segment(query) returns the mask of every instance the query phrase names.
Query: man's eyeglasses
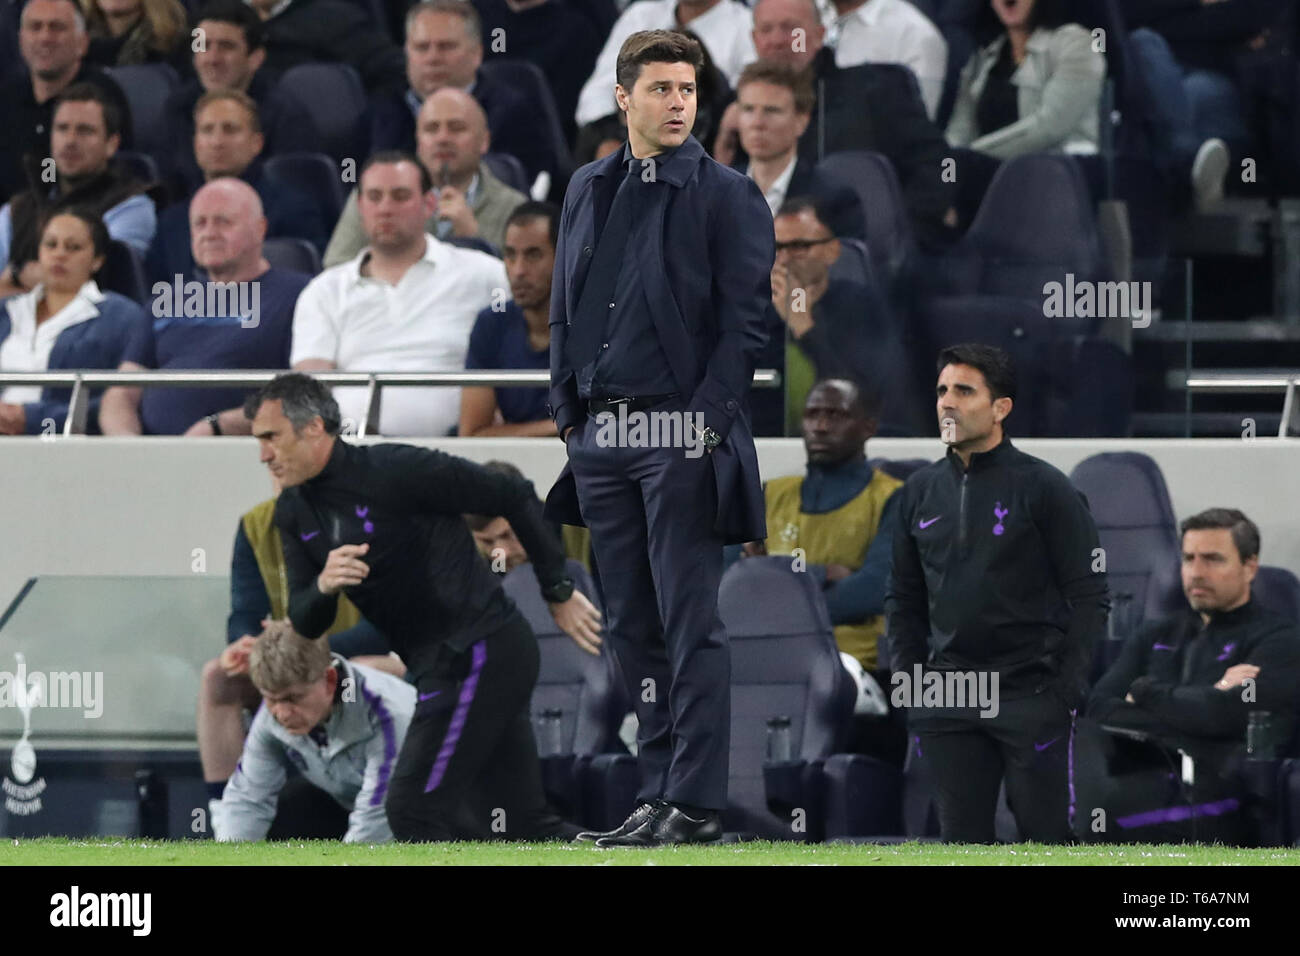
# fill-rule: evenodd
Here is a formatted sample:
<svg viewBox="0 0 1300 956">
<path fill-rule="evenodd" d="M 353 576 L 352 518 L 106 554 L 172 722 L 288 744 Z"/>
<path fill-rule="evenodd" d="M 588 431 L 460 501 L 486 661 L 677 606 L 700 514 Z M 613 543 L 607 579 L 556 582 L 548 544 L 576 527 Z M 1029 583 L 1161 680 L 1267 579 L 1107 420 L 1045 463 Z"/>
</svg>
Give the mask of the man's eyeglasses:
<svg viewBox="0 0 1300 956">
<path fill-rule="evenodd" d="M 836 237 L 833 236 L 825 238 L 812 240 L 793 240 L 785 242 L 777 242 L 774 249 L 778 252 L 783 250 L 787 250 L 793 253 L 801 254 L 807 251 L 812 247 L 835 241 Z"/>
</svg>

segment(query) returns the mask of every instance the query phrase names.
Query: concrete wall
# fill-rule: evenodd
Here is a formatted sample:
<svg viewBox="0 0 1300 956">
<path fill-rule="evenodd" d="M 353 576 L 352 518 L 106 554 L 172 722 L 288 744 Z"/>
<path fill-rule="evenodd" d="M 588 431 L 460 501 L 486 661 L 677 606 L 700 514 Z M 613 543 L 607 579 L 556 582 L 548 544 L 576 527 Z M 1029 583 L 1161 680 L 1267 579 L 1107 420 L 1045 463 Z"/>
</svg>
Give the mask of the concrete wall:
<svg viewBox="0 0 1300 956">
<path fill-rule="evenodd" d="M 5 607 L 28 577 L 41 574 L 106 574 L 167 575 L 198 573 L 227 574 L 238 515 L 270 494 L 270 485 L 252 438 L 193 439 L 4 438 L 0 444 L 0 607 Z M 1215 505 L 1242 507 L 1262 528 L 1264 563 L 1285 566 L 1300 573 L 1300 508 L 1296 489 L 1300 471 L 1300 440 L 1257 439 L 1253 440 L 1022 440 L 1017 445 L 1068 472 L 1083 458 L 1101 451 L 1136 450 L 1150 455 L 1162 466 L 1178 517 Z M 563 447 L 557 440 L 449 439 L 417 442 L 482 461 L 500 457 L 516 463 L 544 495 L 563 464 Z M 759 458 L 765 476 L 797 473 L 804 465 L 802 442 L 791 438 L 760 441 Z M 894 458 L 939 457 L 943 449 L 937 439 L 880 439 L 869 442 L 869 456 Z"/>
</svg>

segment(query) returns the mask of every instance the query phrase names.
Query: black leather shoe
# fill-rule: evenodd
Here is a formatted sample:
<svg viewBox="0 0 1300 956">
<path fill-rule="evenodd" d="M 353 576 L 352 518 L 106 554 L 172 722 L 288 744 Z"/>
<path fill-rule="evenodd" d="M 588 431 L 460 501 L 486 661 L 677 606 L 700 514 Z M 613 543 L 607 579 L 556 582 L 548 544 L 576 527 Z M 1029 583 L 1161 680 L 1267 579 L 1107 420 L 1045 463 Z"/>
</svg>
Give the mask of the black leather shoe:
<svg viewBox="0 0 1300 956">
<path fill-rule="evenodd" d="M 602 839 L 622 837 L 640 828 L 647 823 L 651 821 L 658 806 L 658 801 L 644 803 L 637 807 L 624 822 L 617 829 L 602 832 L 590 831 L 579 832 L 574 839 L 575 842 L 588 842 L 593 843 Z"/>
<path fill-rule="evenodd" d="M 679 808 L 664 802 L 647 824 L 622 836 L 607 837 L 597 840 L 597 847 L 647 847 L 714 842 L 720 840 L 722 833 L 720 814 L 713 812 L 705 814 L 702 818 L 692 817 Z"/>
</svg>

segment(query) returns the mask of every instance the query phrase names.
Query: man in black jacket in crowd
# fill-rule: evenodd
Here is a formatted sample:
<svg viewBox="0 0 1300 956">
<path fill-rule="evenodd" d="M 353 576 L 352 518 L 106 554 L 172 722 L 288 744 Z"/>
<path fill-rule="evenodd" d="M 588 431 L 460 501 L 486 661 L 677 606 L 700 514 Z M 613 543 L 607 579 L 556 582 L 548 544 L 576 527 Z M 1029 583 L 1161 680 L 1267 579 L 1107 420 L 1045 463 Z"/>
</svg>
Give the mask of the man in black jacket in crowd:
<svg viewBox="0 0 1300 956">
<path fill-rule="evenodd" d="M 75 83 L 93 83 L 114 103 L 121 118 L 121 148 L 130 149 L 132 124 L 127 100 L 118 84 L 104 72 L 84 62 L 89 43 L 84 14 L 77 0 L 29 0 L 23 5 L 19 25 L 19 43 L 24 70 L 14 70 L 0 86 L 0 129 L 5 132 L 0 144 L 0 202 L 29 185 L 24 166 L 25 157 L 40 161 L 49 155 L 53 107 L 58 96 Z"/>
<path fill-rule="evenodd" d="M 929 119 L 915 76 L 905 67 L 893 64 L 866 64 L 845 68 L 835 66 L 833 49 L 823 45 L 824 31 L 813 0 L 764 0 L 754 8 L 754 41 L 760 59 L 775 60 L 810 74 L 815 96 L 810 120 L 799 141 L 799 158 L 813 164 L 829 153 L 850 150 L 876 151 L 888 157 L 900 181 L 904 201 L 919 241 L 930 248 L 945 248 L 956 238 L 955 183 L 944 181 L 942 162 L 950 153 L 942 131 Z M 736 134 L 738 107 L 731 107 L 721 120 L 718 141 Z"/>
<path fill-rule="evenodd" d="M 1241 773 L 1249 717 L 1264 712 L 1271 725 L 1264 733 L 1271 739 L 1252 742 L 1261 750 L 1280 750 L 1292 737 L 1300 704 L 1300 633 L 1295 622 L 1263 607 L 1250 591 L 1259 567 L 1260 534 L 1255 524 L 1237 509 L 1211 508 L 1182 522 L 1182 585 L 1189 609 L 1147 625 L 1127 640 L 1120 656 L 1094 688 L 1078 733 L 1076 781 L 1082 812 L 1076 815 L 1075 828 L 1081 840 L 1133 842 L 1209 841 L 1240 842 L 1253 839 Z"/>
<path fill-rule="evenodd" d="M 942 839 L 949 842 L 992 843 L 999 784 L 1005 779 L 1007 798 L 1023 839 L 1050 844 L 1071 841 L 1067 764 L 1073 741 L 1073 719 L 1084 698 L 1094 645 L 1105 631 L 1108 607 L 1106 576 L 1096 527 L 1084 498 L 1058 469 L 1011 446 L 1001 425 L 1012 409 L 1016 388 L 1014 366 L 1005 351 L 969 343 L 940 351 L 937 408 L 942 438 L 950 446 L 945 458 L 916 472 L 899 492 L 891 577 L 885 608 L 892 647 L 892 704 L 911 708 L 908 725 L 919 757 L 927 762 L 935 787 Z"/>
</svg>

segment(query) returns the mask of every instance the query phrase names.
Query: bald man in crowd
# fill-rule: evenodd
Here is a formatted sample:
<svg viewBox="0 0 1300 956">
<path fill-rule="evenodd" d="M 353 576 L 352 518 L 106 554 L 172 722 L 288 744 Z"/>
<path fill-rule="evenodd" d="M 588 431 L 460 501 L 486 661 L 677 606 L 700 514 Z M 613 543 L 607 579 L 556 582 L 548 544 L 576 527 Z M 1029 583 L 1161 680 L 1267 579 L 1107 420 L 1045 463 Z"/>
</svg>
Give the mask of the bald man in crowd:
<svg viewBox="0 0 1300 956">
<path fill-rule="evenodd" d="M 152 288 L 152 319 L 128 345 L 118 370 L 138 372 L 147 369 L 288 369 L 293 313 L 300 292 L 311 278 L 304 274 L 270 267 L 261 250 L 268 226 L 258 193 L 244 181 L 223 176 L 200 187 L 189 206 L 191 248 L 198 270 L 194 281 L 156 282 Z M 200 436 L 250 433 L 250 426 L 241 409 L 248 390 L 236 388 L 148 388 L 120 386 L 107 389 L 100 410 L 101 430 L 108 435 L 150 434 Z"/>
<path fill-rule="evenodd" d="M 460 89 L 445 87 L 429 95 L 424 101 L 417 119 L 417 155 L 438 189 L 438 206 L 426 225 L 427 232 L 442 240 L 481 238 L 499 250 L 504 246 L 505 226 L 511 212 L 529 197 L 498 180 L 481 158 L 491 149 L 486 114 L 474 98 Z M 324 263 L 327 268 L 355 257 L 367 244 L 354 191 L 348 200 L 326 250 Z"/>
</svg>

